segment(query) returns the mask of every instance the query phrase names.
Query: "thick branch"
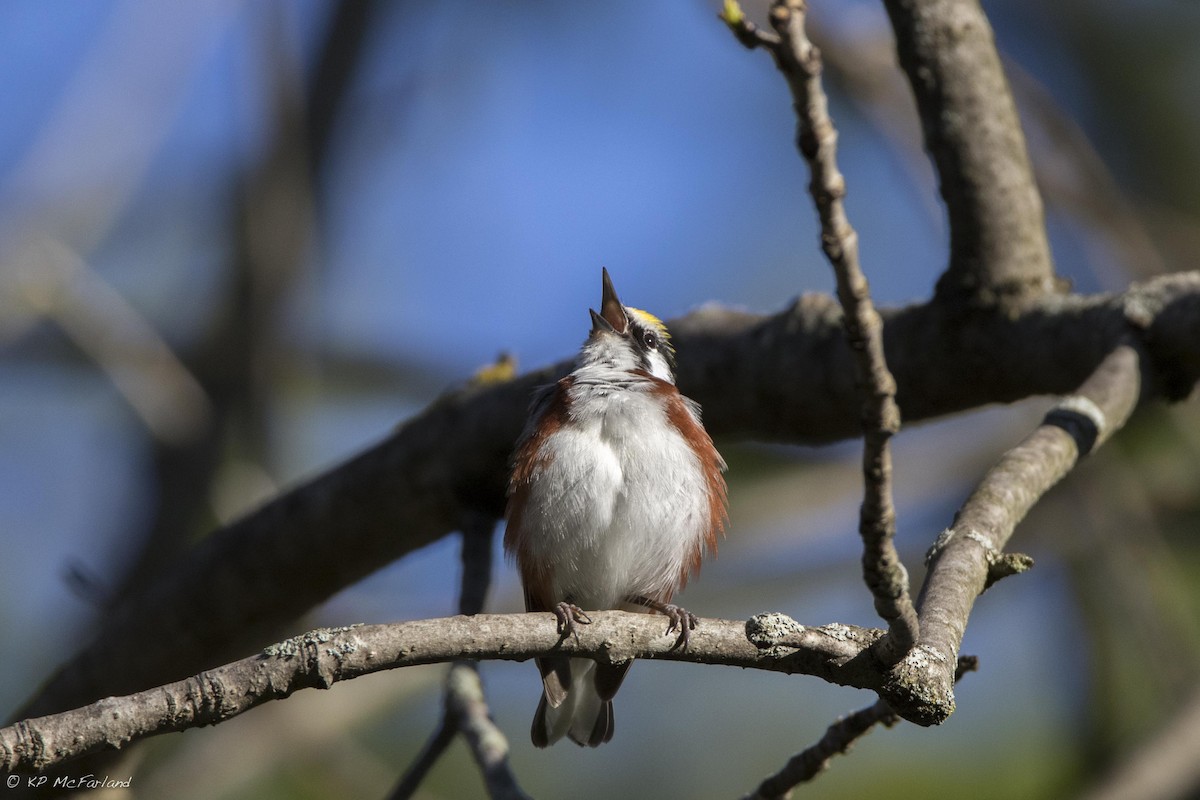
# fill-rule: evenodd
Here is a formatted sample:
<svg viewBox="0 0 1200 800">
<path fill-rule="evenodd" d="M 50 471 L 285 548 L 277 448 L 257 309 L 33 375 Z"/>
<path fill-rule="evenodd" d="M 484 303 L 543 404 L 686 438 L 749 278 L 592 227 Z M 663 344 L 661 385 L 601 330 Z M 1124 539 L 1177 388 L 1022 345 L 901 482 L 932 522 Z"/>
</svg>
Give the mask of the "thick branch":
<svg viewBox="0 0 1200 800">
<path fill-rule="evenodd" d="M 1079 390 L 1058 403 L 1046 416 L 1041 426 L 995 464 L 959 511 L 951 527 L 942 534 L 928 556 L 930 567 L 920 600 L 921 636 L 917 649 L 896 668 L 883 696 L 900 715 L 922 724 L 940 723 L 954 710 L 953 675 L 958 651 L 974 601 L 996 574 L 995 565 L 1005 560 L 1004 548 L 1017 525 L 1040 498 L 1075 466 L 1079 459 L 1094 450 L 1126 422 L 1143 393 L 1142 358 L 1138 346 L 1130 343 L 1117 346 Z"/>
<path fill-rule="evenodd" d="M 48 683 L 37 699 L 13 718 L 38 716 L 82 705 L 109 694 L 125 694 L 192 674 L 252 648 L 317 603 L 382 566 L 458 528 L 465 510 L 500 516 L 511 447 L 523 425 L 532 388 L 564 373 L 566 363 L 504 383 L 467 389 L 442 398 L 381 443 L 210 536 L 142 592 L 112 610 L 90 644 Z M 1017 316 L 985 312 L 949 317 L 939 305 L 921 305 L 883 314 L 886 355 L 897 380 L 899 404 L 910 422 L 981 405 L 1073 390 L 1127 332 L 1131 320 L 1143 327 L 1160 388 L 1169 397 L 1183 396 L 1200 374 L 1200 273 L 1167 276 L 1113 297 L 1046 296 Z M 672 323 L 679 354 L 680 389 L 704 405 L 706 425 L 713 435 L 820 444 L 859 433 L 852 363 L 835 301 L 813 294 L 773 317 L 708 307 Z"/>
<path fill-rule="evenodd" d="M 865 494 L 860 514 L 860 533 L 864 543 L 863 568 L 865 581 L 873 595 L 876 610 L 889 625 L 889 635 L 880 642 L 878 655 L 885 663 L 894 664 L 915 644 L 918 634 L 918 618 L 909 594 L 908 575 L 894 546 L 895 512 L 892 496 L 892 464 L 889 440 L 900 428 L 900 412 L 895 400 L 896 385 L 885 359 L 881 321 L 870 296 L 868 284 L 859 263 L 857 233 L 850 224 L 843 201 L 847 189 L 836 159 L 837 132 L 829 115 L 826 96 L 821 81 L 822 64 L 820 53 L 805 32 L 806 0 L 778 0 L 772 5 L 770 18 L 776 36 L 766 36 L 752 27 L 733 3 L 727 6 L 725 20 L 743 43 L 766 47 L 789 85 L 797 116 L 797 146 L 811 170 L 810 191 L 820 216 L 822 248 L 834 269 L 847 340 L 854 359 L 855 374 L 860 393 L 864 442 L 863 463 Z"/>
<path fill-rule="evenodd" d="M 1023 300 L 1054 289 L 1053 265 L 1045 230 L 1042 202 L 1034 180 L 1018 115 L 995 47 L 992 30 L 978 0 L 884 0 L 896 37 L 899 61 L 914 91 L 928 150 L 936 168 L 950 223 L 950 263 L 938 286 L 939 297 L 950 300 L 965 298 L 985 303 L 1008 297 Z"/>
<path fill-rule="evenodd" d="M 803 627 L 781 615 L 764 615 L 745 622 L 704 618 L 691 636 L 687 650 L 676 647 L 676 637 L 666 633 L 662 617 L 614 611 L 588 611 L 593 623 L 577 627 L 578 635 L 560 639 L 553 614 L 482 615 L 333 629 L 320 629 L 269 647 L 261 653 L 177 682 L 124 697 L 110 697 L 76 710 L 26 721 L 0 729 L 0 768 L 7 772 L 41 770 L 68 759 L 121 747 L 152 735 L 223 722 L 254 707 L 305 688 L 328 688 L 337 682 L 388 669 L 466 659 L 524 660 L 553 653 L 589 657 L 609 664 L 644 658 L 734 666 L 814 675 L 842 685 L 878 690 L 884 676 L 872 659 L 861 657 L 882 632 L 842 625 Z"/>
</svg>

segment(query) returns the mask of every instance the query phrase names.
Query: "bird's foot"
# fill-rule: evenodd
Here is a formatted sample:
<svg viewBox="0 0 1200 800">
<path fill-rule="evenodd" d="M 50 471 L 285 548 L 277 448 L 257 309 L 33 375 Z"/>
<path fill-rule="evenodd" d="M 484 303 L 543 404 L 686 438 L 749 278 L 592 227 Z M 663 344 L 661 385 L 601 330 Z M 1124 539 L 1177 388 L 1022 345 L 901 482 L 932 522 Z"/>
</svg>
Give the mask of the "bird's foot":
<svg viewBox="0 0 1200 800">
<path fill-rule="evenodd" d="M 680 632 L 675 646 L 686 650 L 690 640 L 690 633 L 698 626 L 698 617 L 694 614 L 679 606 L 667 603 L 659 610 L 668 617 L 670 623 L 665 633 L 669 634 L 677 630 Z"/>
<path fill-rule="evenodd" d="M 678 637 L 674 647 L 686 649 L 690 641 L 691 631 L 696 629 L 698 625 L 698 617 L 680 606 L 674 604 L 655 601 L 640 595 L 629 598 L 630 602 L 645 606 L 665 615 L 669 618 L 669 625 L 665 633 L 668 635 L 678 630 Z"/>
<path fill-rule="evenodd" d="M 577 623 L 582 624 L 591 624 L 592 620 L 579 606 L 563 600 L 555 606 L 554 611 L 557 621 L 559 635 L 564 638 L 569 635 L 578 635 L 575 627 Z"/>
</svg>

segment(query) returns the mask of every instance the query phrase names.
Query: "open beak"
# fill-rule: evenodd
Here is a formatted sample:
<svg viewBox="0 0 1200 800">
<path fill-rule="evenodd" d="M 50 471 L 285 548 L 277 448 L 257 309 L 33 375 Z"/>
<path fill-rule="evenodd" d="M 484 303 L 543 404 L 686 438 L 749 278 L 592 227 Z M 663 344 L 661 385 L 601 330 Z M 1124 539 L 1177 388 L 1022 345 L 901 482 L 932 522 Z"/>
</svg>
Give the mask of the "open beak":
<svg viewBox="0 0 1200 800">
<path fill-rule="evenodd" d="M 592 334 L 604 330 L 612 331 L 623 335 L 628 328 L 628 323 L 623 306 L 618 298 L 606 268 L 602 268 L 602 300 L 600 313 L 589 309 L 592 319 Z"/>
</svg>

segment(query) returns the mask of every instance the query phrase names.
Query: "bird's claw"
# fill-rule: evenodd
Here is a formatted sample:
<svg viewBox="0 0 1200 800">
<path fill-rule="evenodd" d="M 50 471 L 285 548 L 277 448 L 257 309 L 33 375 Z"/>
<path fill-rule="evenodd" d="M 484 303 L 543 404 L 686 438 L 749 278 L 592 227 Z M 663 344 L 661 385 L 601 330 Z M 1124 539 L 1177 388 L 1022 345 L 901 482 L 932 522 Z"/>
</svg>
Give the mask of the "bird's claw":
<svg viewBox="0 0 1200 800">
<path fill-rule="evenodd" d="M 698 617 L 694 614 L 679 606 L 667 603 L 660 610 L 669 618 L 669 625 L 666 631 L 668 635 L 677 630 L 680 632 L 675 646 L 686 649 L 690 641 L 690 632 L 698 627 Z"/>
<path fill-rule="evenodd" d="M 578 605 L 564 601 L 555 606 L 554 611 L 557 621 L 558 634 L 563 637 L 570 635 L 578 635 L 575 628 L 575 624 L 591 624 L 592 620 Z"/>
</svg>

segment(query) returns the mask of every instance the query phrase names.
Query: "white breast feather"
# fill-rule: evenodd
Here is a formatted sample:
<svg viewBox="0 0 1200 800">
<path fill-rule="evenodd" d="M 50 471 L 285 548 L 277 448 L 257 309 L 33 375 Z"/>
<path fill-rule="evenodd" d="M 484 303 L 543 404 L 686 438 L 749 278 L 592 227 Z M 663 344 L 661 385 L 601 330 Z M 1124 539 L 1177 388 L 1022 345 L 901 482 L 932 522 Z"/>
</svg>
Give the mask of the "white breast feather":
<svg viewBox="0 0 1200 800">
<path fill-rule="evenodd" d="M 590 609 L 617 608 L 628 595 L 666 596 L 677 588 L 684 566 L 709 522 L 707 485 L 698 459 L 684 439 L 668 422 L 660 402 L 649 394 L 649 382 L 617 388 L 609 381 L 617 371 L 600 367 L 578 369 L 571 409 L 574 424 L 562 427 L 542 444 L 548 464 L 534 476 L 525 511 L 524 524 L 541 528 L 539 535 L 528 537 L 531 558 L 550 567 L 554 596 Z"/>
</svg>

